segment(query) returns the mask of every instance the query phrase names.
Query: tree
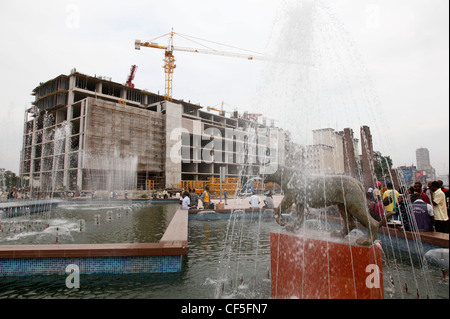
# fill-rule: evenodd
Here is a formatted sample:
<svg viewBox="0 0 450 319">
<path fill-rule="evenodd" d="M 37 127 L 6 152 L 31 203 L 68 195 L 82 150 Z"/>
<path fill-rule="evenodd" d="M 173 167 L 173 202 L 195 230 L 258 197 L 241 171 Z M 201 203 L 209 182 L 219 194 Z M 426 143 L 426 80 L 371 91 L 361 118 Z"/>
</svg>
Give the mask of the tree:
<svg viewBox="0 0 450 319">
<path fill-rule="evenodd" d="M 14 187 L 19 187 L 20 185 L 20 177 L 16 176 L 17 175 L 13 172 L 8 170 L 4 172 L 4 185 L 7 187 L 5 188 L 11 189 Z M 4 186 L 3 185 L 0 185 L 0 186 Z"/>
<path fill-rule="evenodd" d="M 382 181 L 387 180 L 385 179 L 390 179 L 390 170 L 392 166 L 392 159 L 388 156 L 384 156 L 378 151 L 374 151 L 374 169 L 377 180 Z"/>
</svg>

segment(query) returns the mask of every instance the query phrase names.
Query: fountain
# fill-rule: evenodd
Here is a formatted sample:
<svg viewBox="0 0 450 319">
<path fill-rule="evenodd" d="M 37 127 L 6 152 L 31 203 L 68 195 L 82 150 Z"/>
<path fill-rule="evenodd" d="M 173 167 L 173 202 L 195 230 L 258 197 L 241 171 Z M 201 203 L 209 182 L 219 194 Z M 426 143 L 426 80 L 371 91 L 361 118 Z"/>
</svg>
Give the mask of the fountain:
<svg viewBox="0 0 450 319">
<path fill-rule="evenodd" d="M 113 211 L 110 210 L 106 212 L 106 221 L 110 222 L 113 221 Z"/>
<path fill-rule="evenodd" d="M 66 152 L 65 149 L 67 141 L 67 137 L 71 135 L 72 127 L 71 122 L 64 121 L 61 126 L 56 128 L 53 135 L 53 153 L 54 153 L 52 169 L 53 169 L 50 181 L 51 181 L 51 195 L 53 196 L 56 191 L 64 188 L 63 184 L 64 185 L 62 177 L 62 172 L 59 171 L 64 168 L 64 156 L 61 155 Z"/>
<path fill-rule="evenodd" d="M 374 229 L 343 227 L 340 218 L 332 207 L 320 207 L 331 204 L 331 195 L 323 188 L 313 188 L 309 181 L 303 190 L 323 195 L 323 204 L 318 207 L 310 202 L 310 196 L 299 197 L 285 204 L 276 215 L 279 222 L 289 227 L 279 226 L 269 211 L 249 213 L 241 209 L 233 209 L 225 221 L 214 211 L 204 211 L 189 223 L 189 254 L 183 261 L 183 270 L 178 259 L 175 267 L 171 268 L 172 260 L 164 260 L 164 266 L 182 274 L 158 276 L 148 274 L 103 276 L 86 276 L 82 278 L 83 289 L 78 292 L 64 291 L 57 283 L 41 292 L 42 281 L 35 284 L 23 279 L 32 288 L 20 287 L 15 290 L 18 296 L 30 294 L 48 297 L 75 296 L 87 297 L 168 298 L 344 298 L 435 297 L 427 263 L 437 262 L 439 267 L 445 267 L 445 254 L 437 251 L 426 253 L 417 235 L 411 241 L 403 240 L 407 248 L 406 258 L 402 258 L 397 237 L 388 228 L 376 230 L 379 238 L 373 237 Z M 307 144 L 312 129 L 319 127 L 349 127 L 368 121 L 365 113 L 375 109 L 376 99 L 366 85 L 368 79 L 359 73 L 363 66 L 342 26 L 322 2 L 295 1 L 287 4 L 274 29 L 281 35 L 274 43 L 280 44 L 274 55 L 285 61 L 299 60 L 297 65 L 274 64 L 267 68 L 267 80 L 256 103 L 268 115 L 281 103 L 283 110 L 292 120 L 290 129 L 297 142 Z M 18 242 L 27 245 L 38 237 L 47 244 L 70 242 L 88 246 L 93 253 L 101 254 L 102 263 L 112 255 L 98 241 L 100 237 L 108 243 L 114 242 L 118 248 L 114 253 L 127 250 L 131 243 L 145 243 L 134 251 L 166 249 L 186 254 L 187 246 L 173 247 L 182 240 L 165 237 L 164 232 L 179 205 L 173 205 L 170 212 L 150 206 L 141 208 L 119 201 L 112 200 L 102 202 L 64 203 L 57 209 L 34 216 L 13 216 L 13 220 L 0 219 L 0 245 Z M 102 189 L 106 192 L 129 189 L 136 177 L 136 158 L 124 156 L 115 151 L 105 168 L 104 156 L 96 154 L 84 154 L 85 158 L 94 163 L 87 178 L 90 189 Z M 298 175 L 308 176 L 314 174 L 314 162 L 304 149 L 290 151 L 287 156 L 295 165 Z M 284 183 L 283 190 L 285 196 L 293 189 L 299 191 L 297 184 L 302 179 L 292 179 L 292 183 Z M 53 192 L 62 186 L 55 170 L 51 183 Z M 97 174 L 100 170 L 114 173 L 106 184 Z M 351 90 L 353 79 L 364 84 L 362 90 L 357 92 Z M 323 182 L 332 172 L 328 167 L 317 175 Z M 107 263 L 108 271 L 114 272 L 119 263 L 114 258 L 114 264 Z M 146 263 L 140 258 L 137 262 L 123 262 L 129 266 Z M 333 167 L 340 167 L 338 157 L 332 157 Z M 240 177 L 247 179 L 247 172 L 243 166 Z M 25 233 L 29 235 L 18 238 L 14 232 Z M 52 258 L 53 250 L 42 250 Z M 177 232 L 185 231 L 187 236 L 188 230 L 178 227 Z M 345 201 L 339 205 L 348 206 L 351 201 Z M 332 189 L 343 192 L 341 185 Z M 77 257 L 77 250 L 67 250 Z M 330 236 L 333 232 L 347 236 Z M 363 237 L 369 242 L 356 242 Z M 177 219 L 173 225 L 184 224 Z M 338 113 L 347 115 L 343 120 Z M 55 142 L 56 149 L 63 146 Z M 341 84 L 335 86 L 333 79 Z M 334 105 L 341 107 L 336 112 Z M 357 179 L 362 175 L 354 173 Z M 60 165 L 55 163 L 54 170 Z"/>
<path fill-rule="evenodd" d="M 381 167 L 383 176 L 398 183 L 395 187 L 405 186 L 385 164 L 369 161 L 363 163 L 364 168 L 350 163 L 359 154 L 347 144 L 346 135 L 353 141 L 353 131 L 347 128 L 369 123 L 381 140 L 385 134 L 379 127 L 383 115 L 355 42 L 351 38 L 331 8 L 322 1 L 286 1 L 275 23 L 269 43 L 277 43 L 268 54 L 278 60 L 266 68 L 260 92 L 255 104 L 262 113 L 283 122 L 283 127 L 291 131 L 293 141 L 304 146 L 290 148 L 284 159 L 280 159 L 278 168 L 287 167 L 291 168 L 279 183 L 285 196 L 276 213 L 277 222 L 284 228 L 271 232 L 271 297 L 276 298 L 378 298 L 393 297 L 395 287 L 410 286 L 409 292 L 413 291 L 424 298 L 434 298 L 435 294 L 427 260 L 433 260 L 431 254 L 425 259 L 425 250 L 416 227 L 409 233 L 382 227 L 389 215 L 379 223 L 370 216 L 366 206 L 365 194 L 368 187 L 374 187 L 376 180 L 375 165 Z M 227 229 L 224 251 L 219 263 L 215 294 L 216 298 L 235 296 L 236 292 L 227 291 L 227 283 L 232 281 L 236 287 L 237 278 L 243 278 L 244 282 L 254 281 L 255 274 L 248 273 L 243 276 L 239 252 L 245 233 L 244 221 L 232 214 Z M 363 159 L 373 159 L 371 140 L 367 127 L 362 126 L 361 133 Z M 398 269 L 403 266 L 400 256 L 405 253 L 409 260 L 411 277 L 399 273 Z M 343 135 L 344 146 L 330 133 L 329 127 L 344 127 Z M 343 218 L 330 213 L 332 205 L 337 205 Z M 411 203 L 406 199 L 406 211 L 411 221 Z M 343 148 L 344 158 L 339 158 L 333 150 Z M 354 217 L 366 228 L 357 229 Z M 309 147 L 313 130 L 313 140 L 317 147 Z M 257 247 L 260 236 L 258 231 L 255 235 Z M 272 181 L 273 176 L 263 176 L 266 181 Z M 326 167 L 320 167 L 318 163 L 328 163 Z M 400 291 L 401 298 L 409 295 Z M 298 61 L 293 64 L 281 61 Z M 356 181 L 352 187 L 350 180 Z M 255 280 L 264 280 L 262 276 Z"/>
<path fill-rule="evenodd" d="M 81 219 L 77 222 L 79 223 L 80 231 L 81 232 L 86 231 L 86 226 L 85 226 L 86 224 L 84 219 Z"/>
<path fill-rule="evenodd" d="M 47 228 L 39 234 L 37 238 L 38 242 L 47 243 L 51 242 L 58 243 L 69 243 L 74 241 L 73 236 L 72 238 L 71 232 L 67 227 L 61 226 L 50 226 Z"/>
<path fill-rule="evenodd" d="M 85 154 L 85 163 L 89 163 L 88 169 L 87 184 L 85 188 L 91 191 L 96 191 L 97 196 L 102 197 L 101 191 L 105 192 L 104 197 L 109 196 L 109 199 L 116 199 L 115 193 L 120 192 L 125 196 L 125 191 L 133 191 L 136 184 L 138 159 L 137 156 L 122 155 L 117 147 L 115 147 L 111 154 L 97 154 L 92 152 Z M 105 162 L 105 156 L 109 157 L 109 160 Z M 131 194 L 126 193 L 127 196 L 131 196 Z"/>
</svg>

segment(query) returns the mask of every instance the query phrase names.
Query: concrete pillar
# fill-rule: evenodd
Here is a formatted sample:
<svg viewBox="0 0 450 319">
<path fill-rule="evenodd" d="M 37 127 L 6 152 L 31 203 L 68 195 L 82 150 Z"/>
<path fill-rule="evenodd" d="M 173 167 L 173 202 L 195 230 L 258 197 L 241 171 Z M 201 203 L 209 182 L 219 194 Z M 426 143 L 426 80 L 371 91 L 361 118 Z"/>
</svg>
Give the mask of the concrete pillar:
<svg viewBox="0 0 450 319">
<path fill-rule="evenodd" d="M 352 177 L 356 178 L 356 167 L 355 154 L 353 142 L 353 130 L 349 128 L 345 128 L 344 131 L 343 143 L 344 155 L 344 160 L 345 174 Z"/>
<path fill-rule="evenodd" d="M 81 102 L 80 122 L 79 139 L 78 156 L 77 177 L 77 185 L 79 190 L 83 190 L 83 174 L 84 160 L 83 156 L 84 152 L 84 146 L 85 124 L 84 126 L 85 118 L 85 110 L 87 107 L 86 99 Z"/>
<path fill-rule="evenodd" d="M 363 184 L 366 191 L 369 187 L 374 188 L 375 180 L 374 170 L 373 155 L 373 151 L 372 136 L 370 132 L 370 128 L 367 126 L 363 126 L 360 128 L 361 140 L 362 163 L 363 179 Z"/>
<path fill-rule="evenodd" d="M 65 148 L 64 163 L 63 186 L 65 189 L 69 189 L 69 179 L 70 159 L 69 152 L 71 147 L 70 142 L 70 133 L 65 138 Z M 70 124 L 72 119 L 73 113 L 72 105 L 74 102 L 74 94 L 73 90 L 75 86 L 76 74 L 74 74 L 69 77 L 69 85 L 67 105 L 66 121 Z"/>
<path fill-rule="evenodd" d="M 24 113 L 23 133 L 22 142 L 22 148 L 20 154 L 20 160 L 19 175 L 22 181 L 24 172 L 23 173 L 24 159 L 26 146 L 27 124 L 28 114 L 28 110 L 25 110 Z"/>
<path fill-rule="evenodd" d="M 123 88 L 121 89 L 120 98 L 126 100 L 127 98 L 127 92 L 125 88 Z"/>
<path fill-rule="evenodd" d="M 182 106 L 171 102 L 165 101 L 163 105 L 165 112 L 165 139 L 166 143 L 165 158 L 165 187 L 169 189 L 173 185 L 179 184 L 181 180 L 181 162 L 182 128 Z"/>
<path fill-rule="evenodd" d="M 95 88 L 96 93 L 97 93 L 101 94 L 102 92 L 102 84 L 104 84 L 100 81 L 96 83 Z"/>
<path fill-rule="evenodd" d="M 31 136 L 32 134 L 31 149 L 31 153 L 30 172 L 30 184 L 31 194 L 29 195 L 33 196 L 34 191 L 33 188 L 38 186 L 40 186 L 35 184 L 34 179 L 35 168 L 34 161 L 36 154 L 35 150 L 36 138 L 36 133 L 37 117 L 35 117 L 32 121 L 32 130 Z"/>
</svg>

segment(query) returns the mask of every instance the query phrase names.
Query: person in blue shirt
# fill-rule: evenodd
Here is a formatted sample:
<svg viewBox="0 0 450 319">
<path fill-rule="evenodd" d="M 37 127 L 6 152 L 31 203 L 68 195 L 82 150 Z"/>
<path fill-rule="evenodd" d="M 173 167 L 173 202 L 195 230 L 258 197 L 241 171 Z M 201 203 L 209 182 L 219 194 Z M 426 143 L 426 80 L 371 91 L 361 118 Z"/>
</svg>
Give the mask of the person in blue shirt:
<svg viewBox="0 0 450 319">
<path fill-rule="evenodd" d="M 226 188 L 225 188 L 223 192 L 224 197 L 225 205 L 227 205 L 228 192 Z"/>
</svg>

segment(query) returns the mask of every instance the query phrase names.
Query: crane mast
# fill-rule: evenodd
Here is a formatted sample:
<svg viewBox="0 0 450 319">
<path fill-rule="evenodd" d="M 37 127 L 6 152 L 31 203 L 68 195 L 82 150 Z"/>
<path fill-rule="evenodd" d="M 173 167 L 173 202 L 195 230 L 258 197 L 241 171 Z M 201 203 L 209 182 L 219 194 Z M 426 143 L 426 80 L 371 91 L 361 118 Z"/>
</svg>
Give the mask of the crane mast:
<svg viewBox="0 0 450 319">
<path fill-rule="evenodd" d="M 172 101 L 173 75 L 175 67 L 176 69 L 175 59 L 173 55 L 173 37 L 174 33 L 173 30 L 170 34 L 169 42 L 168 46 L 165 51 L 164 63 L 165 77 L 165 100 L 170 101 Z"/>
</svg>

